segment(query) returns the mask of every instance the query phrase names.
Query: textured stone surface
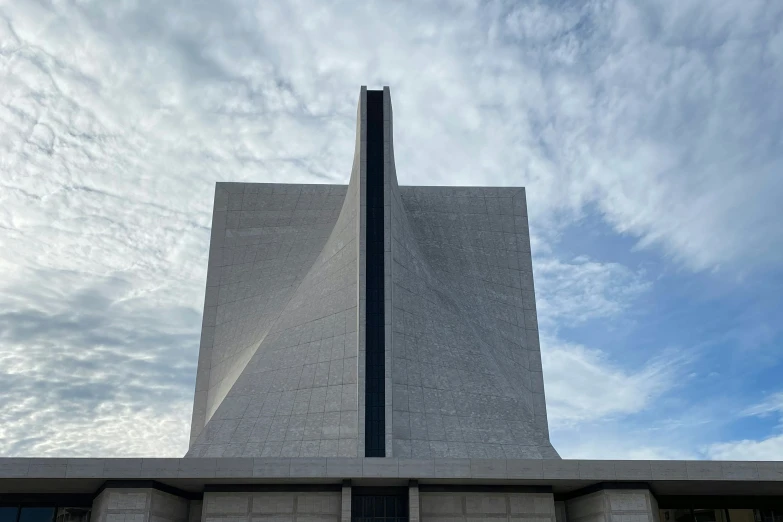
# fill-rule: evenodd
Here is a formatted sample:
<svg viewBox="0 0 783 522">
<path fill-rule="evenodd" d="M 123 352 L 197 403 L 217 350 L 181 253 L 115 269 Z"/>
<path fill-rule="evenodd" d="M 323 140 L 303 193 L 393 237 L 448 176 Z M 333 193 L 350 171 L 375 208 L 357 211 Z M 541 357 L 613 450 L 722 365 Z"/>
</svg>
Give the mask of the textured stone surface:
<svg viewBox="0 0 783 522">
<path fill-rule="evenodd" d="M 233 184 L 217 183 L 203 324 L 196 390 L 196 400 L 191 431 L 191 441 L 199 434 L 206 420 L 212 417 L 262 341 L 271 333 L 276 322 L 320 254 L 337 220 L 346 192 L 345 186 L 312 185 Z M 243 406 L 241 401 L 225 409 L 223 415 L 232 419 Z"/>
<path fill-rule="evenodd" d="M 358 321 L 357 294 L 359 155 L 359 139 L 349 186 L 312 185 L 217 184 L 204 319 L 189 456 L 220 457 L 354 457 L 358 455 L 357 336 Z M 214 322 L 210 296 L 218 295 Z"/>
<path fill-rule="evenodd" d="M 342 494 L 338 492 L 296 492 L 218 493 L 206 492 L 204 496 L 204 505 L 203 516 L 205 522 L 260 522 L 264 521 L 275 522 L 340 522 L 342 510 Z"/>
<path fill-rule="evenodd" d="M 351 486 L 347 484 L 343 484 L 341 491 L 341 499 L 340 522 L 351 522 L 352 512 L 352 490 Z"/>
<path fill-rule="evenodd" d="M 420 522 L 421 518 L 420 499 L 420 491 L 417 483 L 415 482 L 409 484 L 408 493 L 409 518 L 409 522 Z"/>
<path fill-rule="evenodd" d="M 475 493 L 445 492 L 443 493 L 420 493 L 419 498 L 421 522 L 442 522 L 488 520 L 503 520 L 539 522 L 555 522 L 555 513 L 553 495 L 546 493 Z"/>
<path fill-rule="evenodd" d="M 393 427 L 394 455 L 403 457 L 557 458 L 548 436 L 526 215 L 521 215 L 525 206 L 514 202 L 525 198 L 523 189 L 428 187 L 402 187 L 392 190 L 392 289 Z"/>
<path fill-rule="evenodd" d="M 364 455 L 364 337 L 366 174 L 366 91 L 363 87 L 359 103 L 354 161 L 349 186 L 285 185 L 222 183 L 216 189 L 210 260 L 189 457 L 360 457 Z M 393 126 L 389 90 L 384 88 L 384 192 L 386 368 L 386 457 L 418 458 L 535 459 L 559 457 L 549 442 L 524 188 L 399 187 L 397 183 L 393 147 Z"/>
<path fill-rule="evenodd" d="M 658 508 L 655 499 L 648 490 L 602 490 L 597 492 L 572 499 L 566 502 L 567 522 L 658 522 Z"/>
<path fill-rule="evenodd" d="M 375 478 L 386 476 L 422 480 L 448 478 L 469 479 L 473 482 L 526 480 L 541 484 L 549 484 L 564 481 L 571 483 L 577 482 L 583 487 L 598 482 L 646 482 L 644 471 L 651 466 L 655 475 L 650 482 L 680 480 L 683 485 L 702 484 L 715 481 L 752 483 L 760 480 L 783 483 L 783 462 L 719 462 L 722 476 L 714 478 L 686 477 L 685 470 L 690 461 L 636 461 L 633 466 L 628 466 L 628 461 L 543 460 L 434 458 L 426 459 L 394 458 L 278 458 L 213 458 L 143 459 L 143 466 L 138 469 L 138 459 L 121 459 L 136 462 L 126 470 L 134 477 L 124 477 L 116 470 L 116 459 L 68 459 L 73 461 L 86 460 L 92 465 L 103 463 L 102 475 L 89 478 L 112 480 L 133 478 L 141 480 L 192 479 L 197 482 L 213 482 L 215 478 L 241 483 L 246 479 L 292 479 L 297 482 L 308 483 L 315 477 L 328 479 L 332 482 L 344 479 Z M 41 465 L 42 459 L 20 458 L 0 458 L 0 489 L 23 482 L 31 484 L 65 484 L 90 480 L 80 477 L 65 477 L 65 464 L 54 477 L 51 468 Z M 584 478 L 584 469 L 592 469 L 591 478 Z M 51 479 L 42 481 L 22 481 L 18 479 Z"/>
<path fill-rule="evenodd" d="M 196 522 L 200 517 L 189 517 L 190 507 L 190 502 L 180 497 L 149 488 L 107 488 L 98 495 L 93 502 L 92 511 L 92 519 L 96 522 Z M 196 510 L 200 506 L 195 506 Z"/>
<path fill-rule="evenodd" d="M 783 481 L 783 462 L 715 462 L 720 475 L 713 475 L 714 465 L 707 477 L 687 476 L 686 467 L 698 471 L 705 461 L 615 461 L 515 459 L 475 459 L 439 457 L 426 459 L 392 458 L 272 458 L 219 458 L 143 459 L 140 466 L 140 459 L 68 459 L 74 469 L 104 469 L 100 474 L 91 472 L 88 476 L 107 480 L 128 478 L 149 479 L 235 477 L 239 478 L 262 477 L 282 477 L 303 478 L 312 477 L 349 478 L 370 477 L 390 474 L 404 478 L 462 477 L 466 478 L 560 480 L 611 481 L 648 481 L 651 467 L 653 481 L 662 480 L 702 481 L 709 480 L 732 481 Z M 41 478 L 66 478 L 66 463 L 58 459 L 20 458 L 0 458 L 0 479 Z M 47 460 L 53 461 L 52 466 L 44 466 Z"/>
</svg>

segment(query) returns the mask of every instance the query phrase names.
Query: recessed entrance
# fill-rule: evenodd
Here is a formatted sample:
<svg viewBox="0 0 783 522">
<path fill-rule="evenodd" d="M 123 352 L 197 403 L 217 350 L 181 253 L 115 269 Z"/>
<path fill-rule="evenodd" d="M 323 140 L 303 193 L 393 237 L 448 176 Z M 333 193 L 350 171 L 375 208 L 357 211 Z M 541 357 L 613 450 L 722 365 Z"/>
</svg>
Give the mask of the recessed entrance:
<svg viewBox="0 0 783 522">
<path fill-rule="evenodd" d="M 408 522 L 409 518 L 408 501 L 408 488 L 353 488 L 351 504 L 351 522 Z"/>
</svg>

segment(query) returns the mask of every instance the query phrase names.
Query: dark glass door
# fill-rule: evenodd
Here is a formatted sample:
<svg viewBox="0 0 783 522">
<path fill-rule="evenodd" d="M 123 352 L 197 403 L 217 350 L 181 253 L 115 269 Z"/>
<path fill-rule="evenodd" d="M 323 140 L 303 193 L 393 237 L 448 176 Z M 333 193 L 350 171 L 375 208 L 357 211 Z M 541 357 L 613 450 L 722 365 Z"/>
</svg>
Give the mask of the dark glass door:
<svg viewBox="0 0 783 522">
<path fill-rule="evenodd" d="M 352 522 L 408 522 L 408 503 L 407 494 L 381 494 L 375 495 L 371 494 L 353 495 L 352 502 Z"/>
</svg>

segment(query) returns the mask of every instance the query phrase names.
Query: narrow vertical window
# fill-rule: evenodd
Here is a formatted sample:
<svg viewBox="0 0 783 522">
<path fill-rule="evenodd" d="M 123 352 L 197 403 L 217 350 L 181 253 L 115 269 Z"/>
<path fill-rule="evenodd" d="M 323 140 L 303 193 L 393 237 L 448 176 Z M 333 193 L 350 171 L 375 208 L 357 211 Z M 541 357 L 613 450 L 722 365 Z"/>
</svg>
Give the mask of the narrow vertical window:
<svg viewBox="0 0 783 522">
<path fill-rule="evenodd" d="M 385 457 L 385 387 L 384 274 L 384 168 L 383 91 L 367 91 L 367 169 L 366 192 L 367 196 L 366 239 L 366 331 L 365 348 L 366 352 L 365 407 L 365 457 Z"/>
</svg>

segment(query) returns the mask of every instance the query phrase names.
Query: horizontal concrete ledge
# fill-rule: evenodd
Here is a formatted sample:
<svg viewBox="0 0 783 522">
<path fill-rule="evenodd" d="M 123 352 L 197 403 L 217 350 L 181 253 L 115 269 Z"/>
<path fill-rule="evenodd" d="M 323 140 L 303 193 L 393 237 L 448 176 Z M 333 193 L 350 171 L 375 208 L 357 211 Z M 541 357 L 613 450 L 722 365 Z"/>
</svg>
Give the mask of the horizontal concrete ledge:
<svg viewBox="0 0 783 522">
<path fill-rule="evenodd" d="M 289 480 L 387 478 L 414 479 L 463 479 L 549 481 L 703 481 L 750 481 L 783 482 L 783 462 L 727 461 L 639 461 L 478 459 L 437 458 L 433 459 L 379 458 L 146 458 L 137 459 L 105 458 L 0 458 L 0 479 L 150 479 L 285 479 Z"/>
</svg>

